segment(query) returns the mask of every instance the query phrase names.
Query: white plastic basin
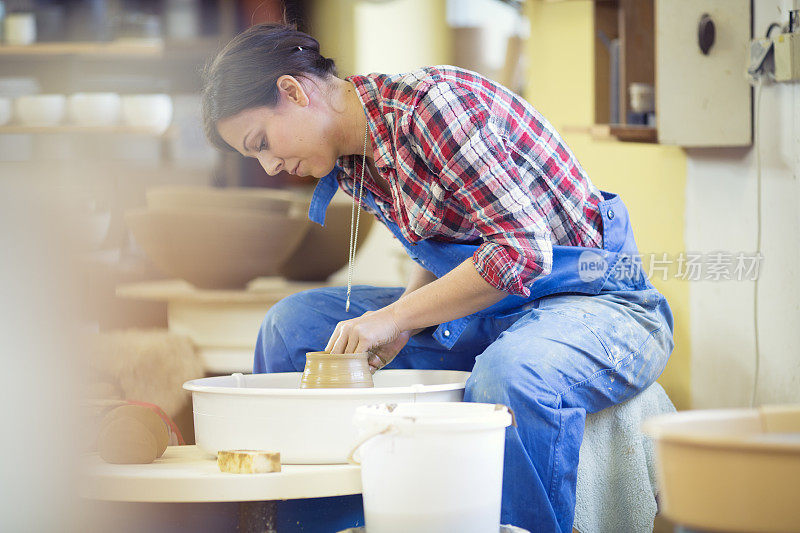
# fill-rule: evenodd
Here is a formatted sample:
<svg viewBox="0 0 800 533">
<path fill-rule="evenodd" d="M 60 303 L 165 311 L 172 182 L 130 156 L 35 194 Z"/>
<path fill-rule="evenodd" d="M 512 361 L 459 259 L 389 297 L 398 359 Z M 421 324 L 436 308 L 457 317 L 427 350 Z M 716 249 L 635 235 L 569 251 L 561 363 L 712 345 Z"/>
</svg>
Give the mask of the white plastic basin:
<svg viewBox="0 0 800 533">
<path fill-rule="evenodd" d="M 192 392 L 196 444 L 209 454 L 215 455 L 219 449 L 258 449 L 280 452 L 283 464 L 329 464 L 346 463 L 348 455 L 357 441 L 357 432 L 351 421 L 357 407 L 378 403 L 462 401 L 465 385 L 469 372 L 442 370 L 382 370 L 373 375 L 375 387 L 370 389 L 298 389 L 302 373 L 238 374 L 193 380 L 185 383 L 183 388 Z"/>
</svg>

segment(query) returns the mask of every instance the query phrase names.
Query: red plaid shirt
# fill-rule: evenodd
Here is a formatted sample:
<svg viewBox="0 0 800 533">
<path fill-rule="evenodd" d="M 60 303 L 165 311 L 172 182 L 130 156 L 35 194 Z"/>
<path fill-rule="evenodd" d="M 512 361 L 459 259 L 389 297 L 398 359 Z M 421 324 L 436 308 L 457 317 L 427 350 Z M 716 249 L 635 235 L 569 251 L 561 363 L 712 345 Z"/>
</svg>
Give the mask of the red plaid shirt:
<svg viewBox="0 0 800 533">
<path fill-rule="evenodd" d="M 536 279 L 552 272 L 552 244 L 602 248 L 602 221 L 598 206 L 602 196 L 554 128 L 528 102 L 496 83 L 473 72 L 450 66 L 431 66 L 407 73 L 356 75 L 345 78 L 354 84 L 368 115 L 376 169 L 390 185 L 392 195 L 389 199 L 365 170 L 365 186 L 372 191 L 383 214 L 397 223 L 404 237 L 412 243 L 429 238 L 453 242 L 481 242 L 472 259 L 478 272 L 492 286 L 515 295 L 529 296 L 528 286 Z M 361 175 L 361 154 L 340 157 L 339 187 L 352 196 L 355 178 Z"/>
</svg>

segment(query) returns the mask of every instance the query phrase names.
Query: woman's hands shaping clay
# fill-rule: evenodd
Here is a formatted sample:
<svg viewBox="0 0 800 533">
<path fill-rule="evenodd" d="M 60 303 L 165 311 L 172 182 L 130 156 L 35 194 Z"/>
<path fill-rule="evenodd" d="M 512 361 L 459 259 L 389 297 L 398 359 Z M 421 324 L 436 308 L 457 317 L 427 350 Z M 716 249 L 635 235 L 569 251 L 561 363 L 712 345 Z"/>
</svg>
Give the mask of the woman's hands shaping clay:
<svg viewBox="0 0 800 533">
<path fill-rule="evenodd" d="M 412 332 L 400 330 L 390 308 L 386 307 L 375 311 L 368 311 L 359 317 L 338 323 L 325 349 L 329 353 L 357 353 L 368 352 L 372 354 L 369 359 L 370 368 L 373 373 L 393 360 L 405 345 L 410 337 Z"/>
</svg>

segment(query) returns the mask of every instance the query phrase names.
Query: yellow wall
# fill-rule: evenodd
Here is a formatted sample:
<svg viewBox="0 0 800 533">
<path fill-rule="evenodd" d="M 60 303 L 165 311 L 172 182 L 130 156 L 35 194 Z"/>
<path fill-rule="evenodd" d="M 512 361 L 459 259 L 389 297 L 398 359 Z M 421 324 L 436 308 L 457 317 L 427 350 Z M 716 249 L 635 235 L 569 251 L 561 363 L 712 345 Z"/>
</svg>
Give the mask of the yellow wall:
<svg viewBox="0 0 800 533">
<path fill-rule="evenodd" d="M 449 59 L 449 34 L 445 26 L 445 2 L 441 0 L 395 0 L 387 3 L 358 2 L 355 9 L 356 31 L 356 56 L 355 67 L 360 73 L 377 72 L 393 73 L 410 71 L 425 65 L 448 63 Z"/>
<path fill-rule="evenodd" d="M 354 0 L 318 0 L 312 3 L 309 33 L 320 41 L 322 54 L 334 57 L 341 77 L 372 72 L 392 73 L 409 71 L 424 65 L 450 63 L 451 38 L 446 25 L 445 14 L 446 4 L 444 0 L 397 0 L 386 3 L 373 3 Z"/>
<path fill-rule="evenodd" d="M 345 77 L 355 73 L 355 19 L 354 14 L 355 0 L 317 0 L 311 3 L 308 33 L 320 42 L 320 52 L 327 57 L 332 57 L 335 61 L 340 77 Z"/>
<path fill-rule="evenodd" d="M 588 134 L 564 132 L 564 126 L 586 126 L 592 123 L 594 114 L 593 40 L 592 0 L 575 0 L 560 2 L 529 0 L 527 4 L 531 23 L 531 36 L 528 45 L 528 83 L 525 98 L 549 120 L 562 135 L 592 180 L 599 188 L 620 194 L 629 209 L 640 252 L 644 255 L 646 268 L 648 254 L 666 252 L 672 256 L 684 250 L 684 227 L 686 164 L 685 152 L 679 147 L 594 139 Z M 689 293 L 687 283 L 672 279 L 664 281 L 655 275 L 651 281 L 667 297 L 675 317 L 675 349 L 660 381 L 678 408 L 690 407 L 689 338 Z"/>
</svg>

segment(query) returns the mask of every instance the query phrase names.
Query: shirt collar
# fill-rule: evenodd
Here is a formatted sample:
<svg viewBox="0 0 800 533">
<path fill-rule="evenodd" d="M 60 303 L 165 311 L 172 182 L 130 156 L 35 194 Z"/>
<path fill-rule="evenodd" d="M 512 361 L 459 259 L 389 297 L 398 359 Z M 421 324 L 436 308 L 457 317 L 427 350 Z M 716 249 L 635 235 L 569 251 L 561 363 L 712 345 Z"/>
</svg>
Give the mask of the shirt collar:
<svg viewBox="0 0 800 533">
<path fill-rule="evenodd" d="M 314 190 L 310 203 L 308 215 L 310 220 L 324 226 L 326 212 L 329 205 L 337 191 L 338 187 L 337 176 L 341 169 L 337 164 L 330 173 L 320 179 Z"/>
<path fill-rule="evenodd" d="M 358 96 L 366 113 L 373 144 L 373 157 L 376 167 L 387 167 L 394 168 L 395 164 L 391 149 L 392 145 L 389 129 L 382 111 L 383 103 L 378 77 L 385 75 L 354 75 L 346 77 L 345 80 L 350 81 L 355 87 Z"/>
</svg>

